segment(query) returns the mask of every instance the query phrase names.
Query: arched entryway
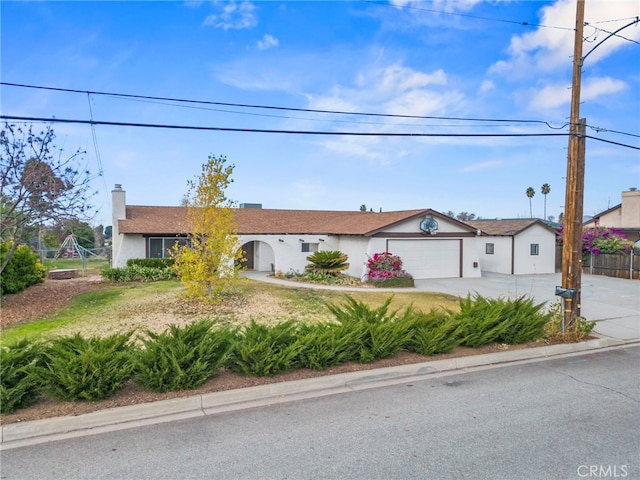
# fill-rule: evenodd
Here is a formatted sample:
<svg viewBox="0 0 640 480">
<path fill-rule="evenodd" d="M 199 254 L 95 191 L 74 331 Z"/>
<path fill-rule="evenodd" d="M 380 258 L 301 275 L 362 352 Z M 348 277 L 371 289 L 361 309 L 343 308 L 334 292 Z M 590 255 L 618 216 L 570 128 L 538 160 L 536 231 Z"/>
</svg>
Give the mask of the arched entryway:
<svg viewBox="0 0 640 480">
<path fill-rule="evenodd" d="M 252 241 L 244 243 L 241 247 L 244 253 L 245 260 L 241 265 L 248 270 L 261 271 L 266 271 L 270 272 L 275 271 L 275 256 L 272 248 L 268 243 L 261 241 Z"/>
</svg>

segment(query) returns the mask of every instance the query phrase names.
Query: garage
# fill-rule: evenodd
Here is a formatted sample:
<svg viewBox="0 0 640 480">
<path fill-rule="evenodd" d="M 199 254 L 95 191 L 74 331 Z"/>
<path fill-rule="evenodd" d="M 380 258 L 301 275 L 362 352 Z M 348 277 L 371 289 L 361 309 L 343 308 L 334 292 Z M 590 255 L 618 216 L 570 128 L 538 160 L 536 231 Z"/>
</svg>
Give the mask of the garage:
<svg viewBox="0 0 640 480">
<path fill-rule="evenodd" d="M 417 279 L 461 277 L 462 239 L 395 239 L 388 241 L 388 251 L 394 254 L 399 255 L 403 262 L 403 269 Z"/>
</svg>

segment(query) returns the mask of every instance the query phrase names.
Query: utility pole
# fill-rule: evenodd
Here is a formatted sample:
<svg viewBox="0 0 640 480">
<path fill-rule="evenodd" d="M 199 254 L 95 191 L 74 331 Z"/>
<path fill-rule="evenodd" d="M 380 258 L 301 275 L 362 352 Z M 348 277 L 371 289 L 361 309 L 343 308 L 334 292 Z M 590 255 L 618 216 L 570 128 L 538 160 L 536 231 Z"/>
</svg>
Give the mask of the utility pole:
<svg viewBox="0 0 640 480">
<path fill-rule="evenodd" d="M 563 295 L 564 311 L 564 329 L 573 329 L 580 310 L 580 301 L 582 258 L 582 221 L 584 190 L 585 148 L 584 127 L 585 121 L 579 119 L 580 113 L 581 73 L 583 60 L 582 52 L 585 0 L 577 0 L 576 21 L 574 45 L 569 146 L 568 151 L 565 200 L 565 211 L 564 234 L 562 256 L 562 287 L 569 294 Z"/>
</svg>

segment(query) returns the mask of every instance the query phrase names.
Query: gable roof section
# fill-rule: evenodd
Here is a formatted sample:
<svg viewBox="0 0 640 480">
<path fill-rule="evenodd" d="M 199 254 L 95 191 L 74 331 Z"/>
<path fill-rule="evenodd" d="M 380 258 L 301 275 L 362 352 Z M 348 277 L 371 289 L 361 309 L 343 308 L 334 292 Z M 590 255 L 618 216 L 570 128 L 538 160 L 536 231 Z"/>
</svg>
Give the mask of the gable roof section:
<svg viewBox="0 0 640 480">
<path fill-rule="evenodd" d="M 504 219 L 500 220 L 475 220 L 465 222 L 468 224 L 488 235 L 501 236 L 514 236 L 536 224 L 538 224 L 553 232 L 553 229 L 539 219 Z"/>
<path fill-rule="evenodd" d="M 424 209 L 388 212 L 334 211 L 312 210 L 243 209 L 235 209 L 235 217 L 239 234 L 330 234 L 370 236 L 401 222 L 429 214 L 441 215 L 431 209 Z M 130 234 L 183 234 L 188 233 L 186 225 L 186 207 L 142 206 L 128 205 L 126 209 L 126 219 L 118 221 L 119 232 Z"/>
<path fill-rule="evenodd" d="M 598 213 L 594 215 L 588 220 L 583 222 L 583 225 L 588 225 L 586 224 L 592 223 L 598 220 L 603 216 L 622 208 L 622 204 L 618 204 L 602 212 Z"/>
</svg>

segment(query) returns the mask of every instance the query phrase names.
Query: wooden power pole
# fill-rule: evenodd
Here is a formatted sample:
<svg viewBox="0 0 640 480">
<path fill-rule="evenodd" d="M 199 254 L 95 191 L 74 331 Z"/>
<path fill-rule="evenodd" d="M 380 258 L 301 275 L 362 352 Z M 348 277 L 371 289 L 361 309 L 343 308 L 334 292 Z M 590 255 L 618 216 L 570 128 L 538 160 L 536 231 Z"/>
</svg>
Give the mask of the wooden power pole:
<svg viewBox="0 0 640 480">
<path fill-rule="evenodd" d="M 564 325 L 566 329 L 572 329 L 580 313 L 582 257 L 582 225 L 584 190 L 585 150 L 585 119 L 580 120 L 580 106 L 583 34 L 585 0 L 577 0 L 576 23 L 574 45 L 572 86 L 570 121 L 570 131 L 567 164 L 564 228 L 562 258 L 562 287 L 566 292 L 562 295 L 564 302 Z"/>
</svg>

